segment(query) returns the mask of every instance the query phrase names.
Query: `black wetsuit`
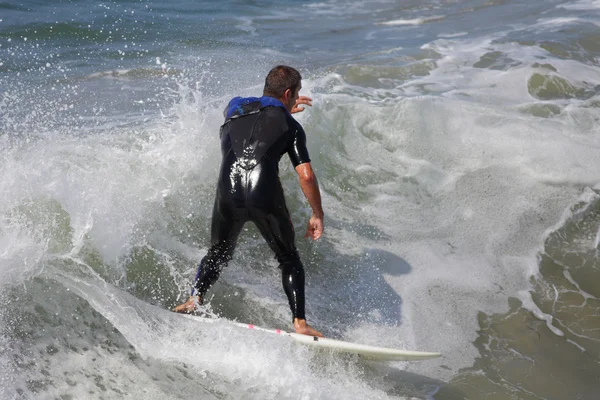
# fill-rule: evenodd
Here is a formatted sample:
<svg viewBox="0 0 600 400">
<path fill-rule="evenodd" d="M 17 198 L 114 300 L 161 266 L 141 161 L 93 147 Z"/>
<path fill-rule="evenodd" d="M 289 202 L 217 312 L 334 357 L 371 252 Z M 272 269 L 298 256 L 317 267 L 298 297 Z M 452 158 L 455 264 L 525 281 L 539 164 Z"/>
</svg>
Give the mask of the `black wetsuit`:
<svg viewBox="0 0 600 400">
<path fill-rule="evenodd" d="M 310 161 L 303 128 L 291 115 L 280 101 L 272 97 L 231 99 L 225 111 L 225 121 L 220 130 L 222 161 L 213 211 L 211 230 L 211 247 L 199 266 L 192 293 L 202 296 L 218 278 L 222 270 L 232 258 L 238 236 L 245 222 L 253 221 L 276 256 L 282 272 L 282 282 L 294 318 L 305 319 L 304 270 L 295 246 L 295 234 L 285 202 L 283 190 L 279 178 L 279 160 L 287 152 L 294 167 Z"/>
</svg>

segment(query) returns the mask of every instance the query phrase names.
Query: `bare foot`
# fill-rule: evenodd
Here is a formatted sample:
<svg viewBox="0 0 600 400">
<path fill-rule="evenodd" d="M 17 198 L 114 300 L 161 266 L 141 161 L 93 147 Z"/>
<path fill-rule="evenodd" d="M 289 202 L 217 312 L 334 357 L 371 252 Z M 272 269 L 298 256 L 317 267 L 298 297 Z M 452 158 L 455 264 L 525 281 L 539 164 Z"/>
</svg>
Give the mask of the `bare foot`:
<svg viewBox="0 0 600 400">
<path fill-rule="evenodd" d="M 196 305 L 201 305 L 202 303 L 202 299 L 198 296 L 190 296 L 188 300 L 184 303 L 175 307 L 172 311 L 179 313 L 192 313 L 195 311 Z"/>
<path fill-rule="evenodd" d="M 295 318 L 294 321 L 294 326 L 296 333 L 301 334 L 312 336 L 323 337 L 322 333 L 316 330 L 306 323 L 306 320 L 302 319 Z"/>
</svg>

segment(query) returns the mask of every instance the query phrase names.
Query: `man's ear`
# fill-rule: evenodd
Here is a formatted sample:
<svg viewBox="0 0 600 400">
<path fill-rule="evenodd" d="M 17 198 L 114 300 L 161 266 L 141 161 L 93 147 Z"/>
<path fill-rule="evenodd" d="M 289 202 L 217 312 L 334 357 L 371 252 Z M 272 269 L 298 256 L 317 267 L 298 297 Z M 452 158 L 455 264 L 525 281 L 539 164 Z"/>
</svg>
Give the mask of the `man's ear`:
<svg viewBox="0 0 600 400">
<path fill-rule="evenodd" d="M 284 100 L 287 101 L 292 97 L 292 94 L 291 89 L 286 89 L 283 95 Z"/>
</svg>

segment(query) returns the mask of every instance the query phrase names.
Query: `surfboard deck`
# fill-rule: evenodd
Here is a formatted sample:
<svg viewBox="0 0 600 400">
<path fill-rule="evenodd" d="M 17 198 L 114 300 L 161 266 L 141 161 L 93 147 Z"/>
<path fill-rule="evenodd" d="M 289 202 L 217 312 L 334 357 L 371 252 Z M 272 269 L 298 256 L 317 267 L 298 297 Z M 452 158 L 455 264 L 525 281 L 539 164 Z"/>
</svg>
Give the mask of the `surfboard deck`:
<svg viewBox="0 0 600 400">
<path fill-rule="evenodd" d="M 431 359 L 440 357 L 442 353 L 434 352 L 427 352 L 398 349 L 367 345 L 355 343 L 339 340 L 299 334 L 285 331 L 278 329 L 269 329 L 256 326 L 252 324 L 247 324 L 235 322 L 224 319 L 215 319 L 186 314 L 181 315 L 199 322 L 206 323 L 225 322 L 240 327 L 289 337 L 298 342 L 307 345 L 339 352 L 357 354 L 365 358 L 383 361 L 415 361 Z"/>
</svg>

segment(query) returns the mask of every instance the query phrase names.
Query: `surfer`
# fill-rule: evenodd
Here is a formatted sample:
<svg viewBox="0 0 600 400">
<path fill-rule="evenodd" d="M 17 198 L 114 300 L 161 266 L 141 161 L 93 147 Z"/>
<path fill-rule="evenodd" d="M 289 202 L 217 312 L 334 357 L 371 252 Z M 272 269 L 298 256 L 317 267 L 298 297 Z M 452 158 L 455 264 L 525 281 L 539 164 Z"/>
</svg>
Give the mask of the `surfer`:
<svg viewBox="0 0 600 400">
<path fill-rule="evenodd" d="M 305 110 L 300 105 L 312 106 L 312 98 L 298 95 L 301 87 L 301 74 L 292 67 L 280 65 L 273 68 L 267 75 L 262 97 L 232 98 L 224 112 L 225 121 L 220 130 L 222 159 L 211 223 L 211 246 L 199 266 L 190 297 L 187 302 L 174 308 L 174 312 L 187 313 L 193 312 L 197 303 L 201 304 L 206 291 L 217 281 L 222 270 L 232 258 L 239 233 L 246 221 L 251 221 L 256 225 L 278 260 L 282 275 L 282 282 L 291 310 L 296 333 L 318 336 L 323 335 L 306 323 L 305 312 L 305 279 L 304 270 L 295 243 L 295 233 L 285 202 L 283 190 L 279 178 L 279 159 L 287 153 L 298 175 L 300 186 L 312 209 L 305 237 L 318 240 L 323 232 L 323 212 L 317 179 L 311 167 L 304 129 L 290 114 Z"/>
</svg>

